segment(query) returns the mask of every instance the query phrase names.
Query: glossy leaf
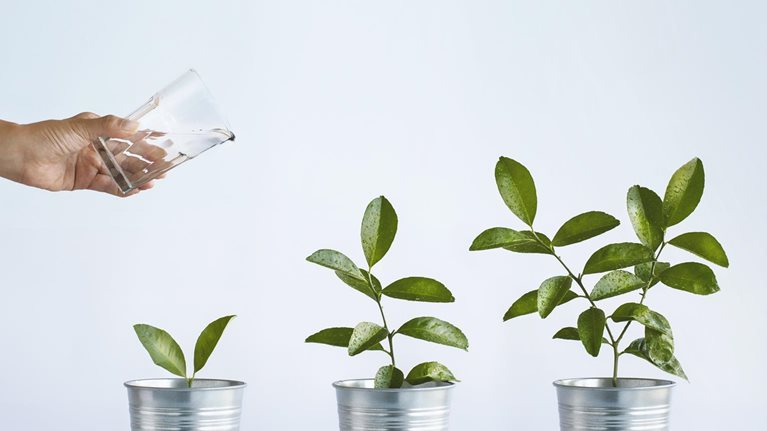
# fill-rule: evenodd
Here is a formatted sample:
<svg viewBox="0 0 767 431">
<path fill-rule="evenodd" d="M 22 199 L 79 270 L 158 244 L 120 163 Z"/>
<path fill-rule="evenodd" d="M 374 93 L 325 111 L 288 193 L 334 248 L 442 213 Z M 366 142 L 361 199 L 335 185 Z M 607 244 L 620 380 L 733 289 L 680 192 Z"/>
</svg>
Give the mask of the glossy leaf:
<svg viewBox="0 0 767 431">
<path fill-rule="evenodd" d="M 332 269 L 359 280 L 366 281 L 360 270 L 353 261 L 343 254 L 337 251 L 328 249 L 322 249 L 315 252 L 307 258 L 307 261 L 317 264 L 324 267 Z"/>
<path fill-rule="evenodd" d="M 377 372 L 374 381 L 374 386 L 376 389 L 395 388 L 401 388 L 404 381 L 404 373 L 399 369 L 391 365 L 380 367 Z"/>
<path fill-rule="evenodd" d="M 539 232 L 534 233 L 531 231 L 519 231 L 520 239 L 512 244 L 502 247 L 509 251 L 521 253 L 553 254 L 550 248 L 551 244 L 550 239 L 545 235 Z"/>
<path fill-rule="evenodd" d="M 660 274 L 671 266 L 668 262 L 656 262 L 653 269 L 653 262 L 647 262 L 636 265 L 634 268 L 634 273 L 641 279 L 646 282 L 650 282 L 649 286 L 651 287 L 655 285 L 660 281 L 659 276 Z M 651 271 L 654 272 L 654 277 L 651 277 Z"/>
<path fill-rule="evenodd" d="M 690 252 L 700 257 L 723 267 L 729 267 L 729 260 L 722 246 L 711 234 L 704 232 L 691 232 L 677 236 L 667 243 Z"/>
<path fill-rule="evenodd" d="M 538 244 L 531 235 L 508 228 L 500 227 L 494 227 L 484 231 L 479 235 L 475 239 L 470 247 L 470 251 L 475 251 L 509 247 L 513 247 L 521 243 L 528 243 L 532 240 L 536 245 Z"/>
<path fill-rule="evenodd" d="M 210 323 L 200 334 L 196 342 L 194 354 L 194 372 L 197 373 L 204 367 L 213 351 L 216 347 L 228 323 L 236 316 L 230 315 L 218 319 Z"/>
<path fill-rule="evenodd" d="M 661 332 L 648 327 L 645 327 L 645 339 L 647 347 L 647 353 L 654 364 L 664 364 L 672 360 L 674 356 L 674 342 L 673 337 Z"/>
<path fill-rule="evenodd" d="M 720 290 L 714 272 L 706 265 L 694 262 L 688 262 L 675 265 L 669 268 L 660 274 L 660 280 L 667 286 L 677 289 L 700 295 L 706 295 L 715 293 Z"/>
<path fill-rule="evenodd" d="M 467 338 L 461 330 L 448 322 L 432 317 L 419 317 L 410 320 L 401 326 L 396 333 L 419 339 L 462 349 L 467 350 L 469 345 Z"/>
<path fill-rule="evenodd" d="M 663 227 L 663 204 L 660 197 L 656 193 L 649 189 L 637 185 L 630 188 L 627 197 L 627 206 L 628 214 L 635 232 L 641 243 L 653 250 L 657 249 L 663 241 L 664 234 Z"/>
<path fill-rule="evenodd" d="M 608 231 L 618 226 L 620 223 L 616 218 L 606 213 L 597 211 L 591 211 L 576 216 L 564 223 L 557 232 L 552 240 L 552 244 L 557 247 L 570 245 L 576 243 L 592 238 Z"/>
<path fill-rule="evenodd" d="M 528 226 L 532 225 L 537 211 L 537 196 L 534 181 L 529 171 L 521 164 L 511 159 L 505 157 L 501 157 L 496 165 L 495 174 L 497 187 L 504 201 L 510 210 Z"/>
<path fill-rule="evenodd" d="M 537 308 L 541 318 L 546 318 L 565 298 L 572 285 L 572 279 L 567 276 L 556 276 L 548 279 L 543 282 L 538 289 L 537 302 Z"/>
<path fill-rule="evenodd" d="M 613 313 L 611 317 L 614 322 L 623 322 L 633 320 L 645 326 L 673 337 L 670 325 L 667 319 L 659 313 L 651 310 L 645 305 L 637 303 L 625 303 L 618 307 Z"/>
<path fill-rule="evenodd" d="M 688 379 L 677 358 L 673 357 L 668 361 L 664 363 L 656 363 L 649 355 L 647 344 L 645 338 L 639 338 L 639 339 L 632 341 L 629 346 L 625 349 L 624 353 L 633 355 L 645 360 L 660 369 L 666 372 L 688 380 Z"/>
<path fill-rule="evenodd" d="M 538 312 L 538 290 L 533 290 L 525 294 L 513 303 L 504 316 L 503 320 L 506 321 L 519 316 L 530 314 Z M 561 305 L 570 301 L 578 297 L 578 295 L 572 291 L 568 291 L 558 305 Z"/>
<path fill-rule="evenodd" d="M 349 286 L 371 298 L 372 299 L 377 301 L 382 289 L 380 281 L 375 276 L 371 275 L 369 280 L 369 273 L 362 269 L 359 270 L 365 280 L 362 280 L 348 275 L 342 272 L 338 271 L 335 272 L 339 279 Z M 372 279 L 372 288 L 371 290 L 370 279 Z"/>
<path fill-rule="evenodd" d="M 574 340 L 580 341 L 580 336 L 577 328 L 573 327 L 564 327 L 558 331 L 554 334 L 553 339 Z"/>
<path fill-rule="evenodd" d="M 703 164 L 697 157 L 690 161 L 678 169 L 673 175 L 667 187 L 663 201 L 664 225 L 668 227 L 678 224 L 692 213 L 697 206 L 703 194 L 705 179 Z"/>
<path fill-rule="evenodd" d="M 182 351 L 180 347 L 170 334 L 159 328 L 144 324 L 136 324 L 133 328 L 141 343 L 149 354 L 154 363 L 175 375 L 186 378 L 186 362 Z"/>
<path fill-rule="evenodd" d="M 354 356 L 362 352 L 372 348 L 388 337 L 388 333 L 386 329 L 374 323 L 368 322 L 361 322 L 354 328 L 349 341 L 348 352 L 350 356 Z"/>
<path fill-rule="evenodd" d="M 437 362 L 426 362 L 417 365 L 409 372 L 405 380 L 412 385 L 418 385 L 429 382 L 454 382 L 458 381 L 451 371 L 445 366 Z"/>
<path fill-rule="evenodd" d="M 598 356 L 602 344 L 603 334 L 605 329 L 606 321 L 605 313 L 600 309 L 592 307 L 580 314 L 577 323 L 579 337 L 587 352 L 594 357 Z"/>
<path fill-rule="evenodd" d="M 433 279 L 422 277 L 408 277 L 396 281 L 383 289 L 382 293 L 388 297 L 413 301 L 444 303 L 454 302 L 455 299 L 450 291 L 440 282 Z"/>
<path fill-rule="evenodd" d="M 350 339 L 351 339 L 354 328 L 346 327 L 336 327 L 324 329 L 308 337 L 304 342 L 311 343 L 316 343 L 339 347 L 348 348 Z M 366 350 L 373 351 L 379 351 L 384 350 L 380 343 Z"/>
<path fill-rule="evenodd" d="M 624 294 L 644 287 L 647 283 L 635 275 L 626 271 L 620 270 L 615 270 L 604 275 L 596 284 L 590 294 L 592 300 L 596 301 Z"/>
<path fill-rule="evenodd" d="M 383 195 L 370 202 L 365 211 L 361 228 L 361 238 L 362 246 L 367 263 L 371 267 L 383 258 L 389 249 L 395 237 L 397 230 L 398 220 L 396 212 L 390 203 Z"/>
<path fill-rule="evenodd" d="M 652 260 L 654 258 L 653 251 L 641 244 L 633 243 L 617 243 L 607 245 L 596 251 L 588 260 L 583 270 L 583 274 L 591 274 L 604 272 L 624 268 Z"/>
</svg>

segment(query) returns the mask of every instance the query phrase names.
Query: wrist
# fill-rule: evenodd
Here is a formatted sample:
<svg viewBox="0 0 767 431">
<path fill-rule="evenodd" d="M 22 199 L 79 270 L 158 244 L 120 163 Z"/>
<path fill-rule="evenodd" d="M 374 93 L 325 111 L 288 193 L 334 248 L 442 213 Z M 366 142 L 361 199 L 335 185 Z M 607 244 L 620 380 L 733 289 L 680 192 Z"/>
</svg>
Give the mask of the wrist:
<svg viewBox="0 0 767 431">
<path fill-rule="evenodd" d="M 21 182 L 23 175 L 23 147 L 22 138 L 24 134 L 24 126 L 14 123 L 0 120 L 0 176 L 16 182 Z"/>
</svg>

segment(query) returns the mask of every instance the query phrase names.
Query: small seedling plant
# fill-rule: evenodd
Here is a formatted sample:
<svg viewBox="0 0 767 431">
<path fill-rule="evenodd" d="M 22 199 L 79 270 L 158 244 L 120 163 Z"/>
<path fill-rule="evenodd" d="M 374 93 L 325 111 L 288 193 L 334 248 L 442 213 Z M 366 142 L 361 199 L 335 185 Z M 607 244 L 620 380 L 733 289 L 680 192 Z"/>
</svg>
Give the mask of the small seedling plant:
<svg viewBox="0 0 767 431">
<path fill-rule="evenodd" d="M 710 234 L 705 232 L 687 232 L 670 238 L 670 230 L 688 217 L 696 208 L 703 194 L 705 176 L 702 162 L 695 157 L 672 174 L 663 199 L 650 189 L 637 185 L 630 188 L 627 195 L 628 215 L 639 242 L 608 244 L 594 252 L 577 275 L 558 254 L 558 249 L 593 238 L 618 226 L 620 221 L 605 212 L 592 211 L 577 215 L 564 223 L 551 239 L 533 227 L 537 209 L 537 195 L 533 178 L 526 167 L 512 159 L 501 157 L 494 169 L 497 187 L 505 204 L 528 228 L 520 231 L 503 227 L 495 227 L 482 232 L 469 248 L 473 251 L 502 248 L 516 253 L 535 253 L 548 255 L 560 262 L 565 274 L 545 279 L 538 289 L 526 293 L 510 306 L 504 317 L 504 321 L 536 312 L 544 319 L 558 306 L 579 298 L 589 305 L 578 317 L 576 326 L 561 328 L 552 338 L 580 341 L 588 354 L 598 356 L 604 344 L 611 349 L 613 360 L 612 384 L 618 386 L 619 359 L 626 354 L 638 357 L 667 372 L 688 380 L 674 353 L 674 339 L 669 321 L 661 314 L 645 305 L 648 294 L 658 283 L 696 295 L 708 295 L 720 291 L 715 275 L 710 266 L 697 262 L 686 262 L 673 265 L 660 259 L 664 248 L 669 245 L 682 249 L 717 265 L 728 268 L 729 262 L 722 245 Z M 600 306 L 600 301 L 621 295 L 638 294 L 638 298 L 619 306 L 608 316 Z M 624 348 L 619 347 L 633 322 L 644 326 L 644 337 L 633 340 Z M 601 275 L 590 291 L 586 287 L 586 276 Z"/>
<path fill-rule="evenodd" d="M 175 375 L 185 379 L 189 388 L 191 388 L 196 375 L 206 364 L 213 351 L 217 345 L 226 327 L 235 316 L 231 315 L 217 319 L 209 324 L 200 334 L 195 345 L 194 356 L 194 369 L 190 377 L 189 375 L 183 351 L 178 344 L 168 332 L 147 324 L 134 324 L 135 333 L 155 364 Z"/>
<path fill-rule="evenodd" d="M 395 336 L 401 335 L 466 350 L 468 346 L 468 339 L 461 330 L 452 324 L 434 317 L 417 317 L 406 322 L 396 330 L 392 330 L 387 321 L 382 302 L 384 297 L 403 300 L 440 303 L 452 303 L 455 299 L 451 292 L 439 281 L 424 277 L 408 277 L 400 279 L 384 287 L 373 273 L 373 268 L 386 254 L 390 248 L 397 232 L 398 218 L 393 206 L 384 196 L 371 200 L 365 211 L 361 228 L 361 243 L 368 269 L 361 269 L 347 256 L 335 250 L 321 249 L 310 255 L 308 261 L 333 270 L 342 282 L 363 294 L 376 303 L 382 323 L 362 322 L 353 327 L 335 327 L 322 330 L 308 337 L 305 341 L 309 343 L 318 343 L 346 348 L 350 357 L 366 351 L 381 351 L 389 356 L 391 364 L 380 367 L 375 376 L 375 388 L 401 388 L 405 382 L 410 385 L 417 385 L 429 382 L 456 382 L 454 374 L 445 366 L 437 362 L 426 362 L 416 365 L 406 376 L 397 366 L 395 351 Z M 388 348 L 381 345 L 386 340 Z"/>
</svg>

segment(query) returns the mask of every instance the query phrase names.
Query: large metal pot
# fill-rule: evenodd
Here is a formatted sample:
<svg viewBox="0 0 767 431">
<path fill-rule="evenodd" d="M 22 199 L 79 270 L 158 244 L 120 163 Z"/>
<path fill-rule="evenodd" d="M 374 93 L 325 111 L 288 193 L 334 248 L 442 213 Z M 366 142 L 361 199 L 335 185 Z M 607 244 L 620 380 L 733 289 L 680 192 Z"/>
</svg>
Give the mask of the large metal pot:
<svg viewBox="0 0 767 431">
<path fill-rule="evenodd" d="M 394 389 L 375 389 L 373 379 L 339 381 L 333 384 L 336 390 L 338 405 L 340 431 L 448 431 L 451 395 L 454 383 L 431 383 L 413 387 Z"/>
<path fill-rule="evenodd" d="M 675 383 L 667 380 L 632 378 L 623 378 L 618 380 L 618 386 L 614 387 L 610 378 L 581 378 L 560 380 L 554 382 L 557 392 L 561 431 L 581 431 L 592 430 L 609 431 L 613 430 L 634 431 L 669 431 L 669 420 L 671 393 Z"/>
<path fill-rule="evenodd" d="M 243 393 L 246 384 L 238 381 L 203 379 L 195 379 L 190 389 L 185 379 L 147 379 L 126 382 L 130 409 L 131 431 L 239 431 Z"/>
</svg>

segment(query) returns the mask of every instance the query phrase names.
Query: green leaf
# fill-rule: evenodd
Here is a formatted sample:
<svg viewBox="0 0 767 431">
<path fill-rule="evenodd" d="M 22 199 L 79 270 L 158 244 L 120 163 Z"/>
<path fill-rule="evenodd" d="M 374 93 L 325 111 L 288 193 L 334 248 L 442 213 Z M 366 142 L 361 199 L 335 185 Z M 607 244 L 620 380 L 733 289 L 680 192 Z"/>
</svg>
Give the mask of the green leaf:
<svg viewBox="0 0 767 431">
<path fill-rule="evenodd" d="M 423 340 L 467 350 L 469 345 L 467 338 L 460 329 L 445 321 L 432 317 L 417 317 L 405 323 L 398 329 L 396 333 Z"/>
<path fill-rule="evenodd" d="M 374 381 L 375 389 L 397 388 L 401 388 L 404 381 L 404 373 L 399 369 L 391 365 L 380 367 L 377 372 Z"/>
<path fill-rule="evenodd" d="M 571 327 L 566 327 L 561 329 L 552 337 L 553 339 L 574 340 L 580 341 L 580 336 L 577 328 Z"/>
<path fill-rule="evenodd" d="M 417 365 L 409 372 L 405 380 L 410 384 L 414 386 L 433 381 L 438 382 L 454 382 L 458 381 L 451 371 L 445 366 L 437 362 L 426 362 Z"/>
<path fill-rule="evenodd" d="M 706 265 L 694 262 L 688 262 L 675 265 L 666 270 L 660 274 L 660 280 L 667 286 L 677 289 L 700 295 L 706 295 L 715 293 L 720 290 L 714 272 Z"/>
<path fill-rule="evenodd" d="M 326 344 L 327 345 L 339 347 L 348 348 L 350 339 L 351 339 L 354 329 L 349 327 L 336 327 L 324 329 L 306 338 L 305 342 L 310 343 Z M 384 350 L 380 343 L 366 350 L 373 351 L 380 351 Z"/>
<path fill-rule="evenodd" d="M 519 231 L 520 237 L 518 241 L 503 247 L 505 249 L 513 252 L 522 253 L 553 254 L 550 248 L 551 244 L 550 239 L 540 232 L 533 233 L 532 231 Z M 536 239 L 536 235 L 540 241 L 540 242 Z"/>
<path fill-rule="evenodd" d="M 670 360 L 664 363 L 656 363 L 650 356 L 645 338 L 640 338 L 635 340 L 625 349 L 623 353 L 627 353 L 638 357 L 647 361 L 665 372 L 678 376 L 688 381 L 688 379 L 681 366 L 678 360 L 673 355 Z"/>
<path fill-rule="evenodd" d="M 648 327 L 645 327 L 645 339 L 647 346 L 647 353 L 654 364 L 664 364 L 672 360 L 674 356 L 674 344 L 673 337 L 661 332 Z"/>
<path fill-rule="evenodd" d="M 572 283 L 572 279 L 567 276 L 556 276 L 548 279 L 543 282 L 538 289 L 537 302 L 537 308 L 541 318 L 545 318 L 553 311 L 555 307 L 562 303 L 571 287 Z"/>
<path fill-rule="evenodd" d="M 704 232 L 690 232 L 678 236 L 668 242 L 670 244 L 690 252 L 700 257 L 723 267 L 729 267 L 729 261 L 723 248 L 719 242 L 711 234 Z"/>
<path fill-rule="evenodd" d="M 603 212 L 595 211 L 591 211 L 573 217 L 562 225 L 553 238 L 552 243 L 555 246 L 565 246 L 583 241 L 592 238 L 608 231 L 618 226 L 620 222 L 612 216 Z"/>
<path fill-rule="evenodd" d="M 388 333 L 386 329 L 374 323 L 368 322 L 361 322 L 354 328 L 349 341 L 348 352 L 350 356 L 354 356 L 362 352 L 372 348 L 388 337 Z"/>
<path fill-rule="evenodd" d="M 155 364 L 165 369 L 175 375 L 186 378 L 186 362 L 182 351 L 180 347 L 170 334 L 163 330 L 146 324 L 136 324 L 133 328 L 141 343 L 147 351 Z"/>
<path fill-rule="evenodd" d="M 637 303 L 625 303 L 617 308 L 611 317 L 614 322 L 621 322 L 633 320 L 647 327 L 673 337 L 670 325 L 667 319 L 659 313 L 651 310 L 645 305 Z"/>
<path fill-rule="evenodd" d="M 197 373 L 204 367 L 213 351 L 217 345 L 228 323 L 236 316 L 230 315 L 218 319 L 210 323 L 200 334 L 196 342 L 194 354 L 194 372 Z"/>
<path fill-rule="evenodd" d="M 649 287 L 656 285 L 660 281 L 659 276 L 660 274 L 671 266 L 668 262 L 655 262 L 654 273 L 654 278 L 650 274 L 653 267 L 653 262 L 646 262 L 636 265 L 634 268 L 634 273 L 641 279 L 646 282 L 650 282 Z"/>
<path fill-rule="evenodd" d="M 525 294 L 512 304 L 504 316 L 503 320 L 506 321 L 519 316 L 530 314 L 538 312 L 538 290 L 533 290 Z M 578 295 L 572 291 L 568 291 L 558 305 L 561 305 L 570 301 L 578 297 Z"/>
<path fill-rule="evenodd" d="M 365 211 L 361 228 L 361 238 L 362 246 L 368 265 L 371 267 L 383 258 L 389 249 L 395 237 L 397 231 L 398 221 L 397 215 L 394 209 L 390 203 L 383 195 L 370 202 Z"/>
<path fill-rule="evenodd" d="M 592 300 L 596 301 L 624 294 L 644 287 L 647 283 L 635 275 L 623 270 L 616 270 L 606 274 L 598 281 L 590 294 Z"/>
<path fill-rule="evenodd" d="M 605 313 L 600 309 L 592 307 L 580 314 L 577 323 L 579 337 L 587 352 L 594 357 L 598 356 L 602 344 L 603 334 L 605 329 L 606 321 Z"/>
<path fill-rule="evenodd" d="M 505 157 L 501 157 L 496 165 L 495 171 L 496 183 L 499 191 L 504 201 L 510 210 L 527 225 L 531 226 L 534 220 L 537 209 L 537 198 L 535 186 L 533 179 L 527 168 L 514 160 Z"/>
<path fill-rule="evenodd" d="M 630 220 L 637 236 L 641 242 L 652 250 L 656 250 L 662 242 L 664 237 L 663 224 L 663 205 L 661 199 L 656 193 L 649 189 L 636 185 L 629 189 L 627 197 L 627 207 Z"/>
<path fill-rule="evenodd" d="M 667 187 L 663 202 L 664 223 L 666 228 L 677 224 L 683 220 L 691 214 L 697 206 L 702 196 L 704 190 L 705 176 L 702 162 L 698 158 L 694 158 L 678 169 L 673 175 Z"/>
<path fill-rule="evenodd" d="M 627 267 L 653 260 L 653 251 L 641 244 L 631 243 L 618 243 L 604 246 L 595 252 L 588 260 L 583 270 L 583 274 L 588 274 L 599 273 Z"/>
<path fill-rule="evenodd" d="M 475 239 L 470 247 L 470 251 L 477 251 L 514 246 L 518 243 L 523 242 L 528 242 L 531 240 L 531 236 L 526 235 L 521 232 L 509 228 L 499 227 L 494 227 L 484 231 L 479 235 Z"/>
<path fill-rule="evenodd" d="M 369 279 L 368 278 L 369 274 L 366 270 L 359 269 L 365 280 L 360 280 L 356 278 L 339 271 L 335 272 L 339 279 L 349 286 L 371 298 L 372 299 L 377 301 L 382 289 L 380 281 L 376 277 L 371 275 L 373 283 L 372 290 L 371 288 Z"/>
<path fill-rule="evenodd" d="M 382 290 L 383 295 L 393 298 L 415 301 L 428 302 L 445 303 L 454 302 L 455 299 L 450 291 L 440 282 L 433 279 L 422 277 L 407 277 L 394 282 Z"/>
<path fill-rule="evenodd" d="M 358 280 L 365 281 L 365 279 L 359 268 L 355 265 L 353 261 L 343 254 L 337 251 L 328 249 L 322 249 L 315 252 L 307 258 L 307 261 L 317 264 L 321 266 L 335 270 Z"/>
</svg>

